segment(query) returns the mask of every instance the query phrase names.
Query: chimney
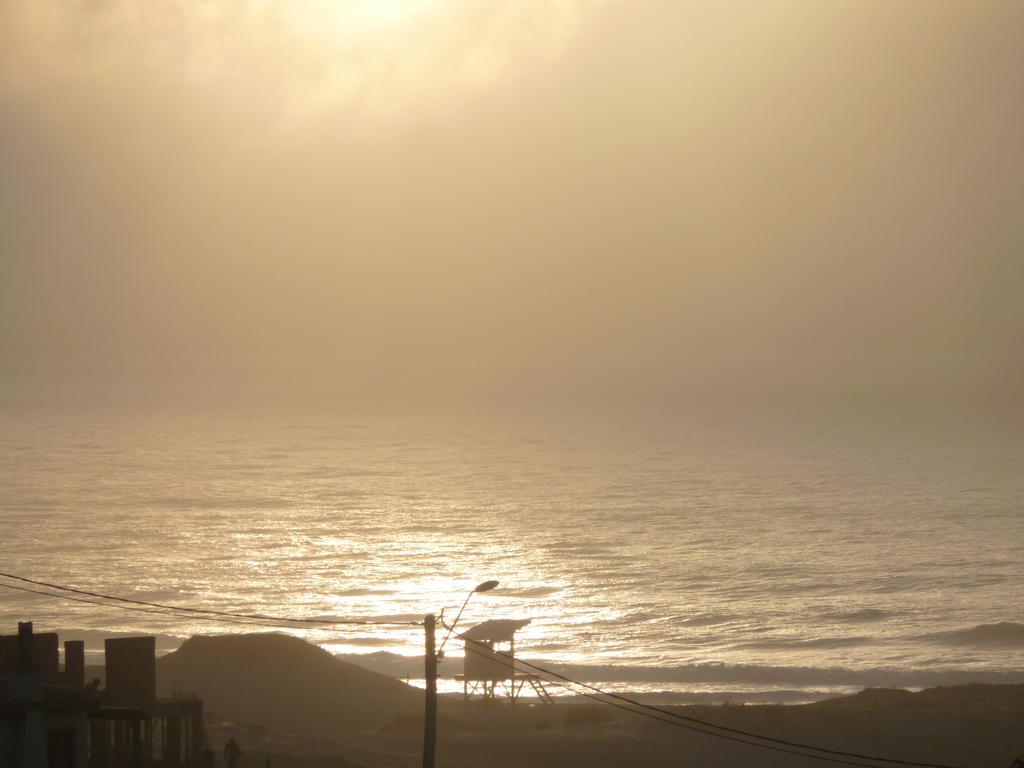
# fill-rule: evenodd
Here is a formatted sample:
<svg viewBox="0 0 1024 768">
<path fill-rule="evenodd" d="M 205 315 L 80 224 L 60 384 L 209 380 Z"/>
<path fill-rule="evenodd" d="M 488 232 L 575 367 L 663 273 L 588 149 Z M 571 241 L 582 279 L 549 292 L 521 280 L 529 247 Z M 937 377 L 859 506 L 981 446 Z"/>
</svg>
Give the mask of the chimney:
<svg viewBox="0 0 1024 768">
<path fill-rule="evenodd" d="M 20 675 L 29 674 L 34 671 L 33 654 L 33 624 L 30 622 L 19 622 L 18 627 L 18 650 L 17 673 Z"/>
<path fill-rule="evenodd" d="M 65 653 L 65 684 L 70 686 L 79 687 L 84 687 L 85 683 L 85 672 L 84 641 L 65 641 L 64 645 Z"/>
</svg>

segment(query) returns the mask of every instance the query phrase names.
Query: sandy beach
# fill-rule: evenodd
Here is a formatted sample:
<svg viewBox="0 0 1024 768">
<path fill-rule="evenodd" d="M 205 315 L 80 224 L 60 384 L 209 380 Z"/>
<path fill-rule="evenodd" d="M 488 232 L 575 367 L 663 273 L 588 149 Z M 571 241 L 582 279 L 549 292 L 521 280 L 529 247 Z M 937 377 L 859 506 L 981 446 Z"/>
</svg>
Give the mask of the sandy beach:
<svg viewBox="0 0 1024 768">
<path fill-rule="evenodd" d="M 206 699 L 209 741 L 215 749 L 234 737 L 244 750 L 243 765 L 306 768 L 419 766 L 422 743 L 422 691 L 336 659 L 294 638 L 271 634 L 194 639 L 158 662 L 158 681 L 166 693 L 194 690 Z M 672 707 L 667 710 L 714 724 L 840 751 L 969 768 L 999 768 L 1010 763 L 1020 748 L 1020 724 L 1024 715 L 1024 684 L 952 686 L 913 692 L 896 689 L 868 689 L 858 694 L 805 705 L 731 705 Z M 827 764 L 810 758 L 742 744 L 639 716 L 601 703 L 576 701 L 542 704 L 471 701 L 442 696 L 440 705 L 438 759 L 443 766 L 692 766 L 755 765 L 796 767 Z"/>
</svg>

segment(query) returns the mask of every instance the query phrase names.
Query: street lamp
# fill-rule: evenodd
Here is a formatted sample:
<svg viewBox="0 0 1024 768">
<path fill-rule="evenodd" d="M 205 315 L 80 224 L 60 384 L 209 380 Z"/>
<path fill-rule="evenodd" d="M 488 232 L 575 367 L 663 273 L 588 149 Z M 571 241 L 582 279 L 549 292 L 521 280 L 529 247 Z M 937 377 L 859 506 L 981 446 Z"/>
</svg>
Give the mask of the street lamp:
<svg viewBox="0 0 1024 768">
<path fill-rule="evenodd" d="M 427 614 L 424 621 L 425 633 L 425 717 L 423 759 L 423 768 L 435 768 L 437 729 L 437 663 L 442 654 L 444 646 L 454 630 L 457 623 L 473 594 L 487 592 L 498 586 L 499 582 L 495 580 L 488 580 L 477 585 L 467 596 L 441 645 L 440 649 L 435 652 L 435 628 L 436 618 L 434 614 Z"/>
<path fill-rule="evenodd" d="M 443 658 L 443 651 L 446 644 L 453 632 L 467 604 L 474 594 L 486 592 L 496 588 L 500 583 L 496 580 L 488 580 L 477 585 L 474 589 L 470 591 L 451 625 L 447 627 L 448 631 L 437 652 L 437 656 L 439 660 Z M 443 622 L 443 611 L 442 609 L 442 624 Z"/>
</svg>

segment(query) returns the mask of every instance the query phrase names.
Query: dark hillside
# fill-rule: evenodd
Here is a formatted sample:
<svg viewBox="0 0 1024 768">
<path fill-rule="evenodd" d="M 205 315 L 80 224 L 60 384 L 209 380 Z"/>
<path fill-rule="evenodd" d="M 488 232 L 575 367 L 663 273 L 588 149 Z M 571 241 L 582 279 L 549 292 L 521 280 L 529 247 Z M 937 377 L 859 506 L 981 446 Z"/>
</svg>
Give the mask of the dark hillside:
<svg viewBox="0 0 1024 768">
<path fill-rule="evenodd" d="M 275 633 L 190 638 L 177 651 L 157 660 L 157 677 L 161 695 L 168 696 L 175 692 L 195 693 L 205 700 L 207 709 L 226 719 L 245 724 L 254 724 L 302 734 L 323 734 L 370 729 L 391 723 L 397 717 L 422 712 L 422 693 L 396 680 L 336 659 L 331 654 L 298 638 Z"/>
</svg>

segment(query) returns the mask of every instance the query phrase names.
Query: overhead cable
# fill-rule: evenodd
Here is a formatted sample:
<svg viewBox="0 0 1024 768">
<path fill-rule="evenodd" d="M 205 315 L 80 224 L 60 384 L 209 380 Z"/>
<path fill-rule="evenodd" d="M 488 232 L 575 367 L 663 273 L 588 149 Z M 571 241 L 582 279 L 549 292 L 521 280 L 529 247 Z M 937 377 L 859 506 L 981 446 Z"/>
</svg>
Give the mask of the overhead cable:
<svg viewBox="0 0 1024 768">
<path fill-rule="evenodd" d="M 293 624 L 302 624 L 316 626 L 380 625 L 385 626 L 419 626 L 422 622 L 414 621 L 386 621 L 370 619 L 316 619 L 239 613 L 210 609 L 194 608 L 114 596 L 42 581 L 0 571 L 0 576 L 11 579 L 52 589 L 120 603 L 156 608 L 166 611 L 184 612 L 196 615 L 196 619 L 203 614 L 233 620 L 247 620 L 255 624 L 261 622 L 270 626 L 289 626 Z M 97 603 L 101 605 L 109 605 L 109 603 Z"/>
<path fill-rule="evenodd" d="M 830 755 L 919 768 L 960 768 L 936 763 L 918 762 L 831 749 L 778 738 L 717 724 L 685 715 L 660 707 L 643 703 L 622 695 L 606 691 L 595 686 L 575 680 L 556 672 L 520 659 L 515 659 L 511 654 L 496 650 L 484 643 L 468 638 L 459 632 L 460 639 L 485 647 L 492 652 L 509 658 L 512 662 L 567 683 L 589 690 L 600 696 L 673 718 L 674 720 L 726 732 L 710 734 L 723 738 L 729 738 L 726 734 L 733 734 L 784 746 L 810 750 Z M 765 748 L 769 745 L 755 744 Z M 810 755 L 802 756 L 817 757 Z"/>
</svg>

